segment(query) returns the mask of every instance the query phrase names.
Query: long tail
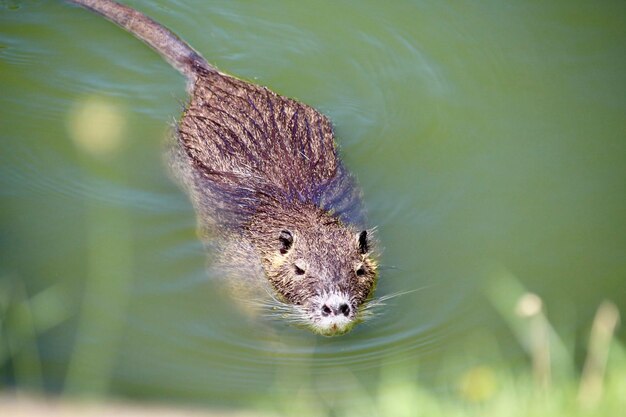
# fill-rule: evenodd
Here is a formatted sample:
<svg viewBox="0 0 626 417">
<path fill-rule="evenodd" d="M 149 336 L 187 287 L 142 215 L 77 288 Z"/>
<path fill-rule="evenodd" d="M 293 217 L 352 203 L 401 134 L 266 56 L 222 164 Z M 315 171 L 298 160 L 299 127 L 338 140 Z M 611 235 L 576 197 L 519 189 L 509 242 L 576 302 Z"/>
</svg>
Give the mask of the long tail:
<svg viewBox="0 0 626 417">
<path fill-rule="evenodd" d="M 72 3 L 82 6 L 99 14 L 125 29 L 157 51 L 168 62 L 185 76 L 190 84 L 194 82 L 198 74 L 207 71 L 217 71 L 202 56 L 172 32 L 142 13 L 112 0 L 68 0 Z"/>
</svg>

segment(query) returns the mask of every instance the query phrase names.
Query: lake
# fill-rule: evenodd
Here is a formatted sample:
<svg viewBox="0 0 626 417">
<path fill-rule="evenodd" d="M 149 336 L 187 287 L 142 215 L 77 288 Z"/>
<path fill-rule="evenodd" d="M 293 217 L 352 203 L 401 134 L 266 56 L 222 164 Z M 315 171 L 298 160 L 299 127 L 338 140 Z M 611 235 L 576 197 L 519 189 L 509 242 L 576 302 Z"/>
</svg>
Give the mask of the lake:
<svg viewBox="0 0 626 417">
<path fill-rule="evenodd" d="M 169 177 L 163 155 L 165 142 L 186 101 L 184 79 L 143 43 L 98 16 L 62 2 L 6 0 L 0 3 L 0 286 L 4 334 L 0 362 L 0 385 L 46 392 L 193 403 L 227 407 L 274 405 L 283 411 L 299 406 L 325 412 L 336 407 L 364 406 L 378 397 L 381 381 L 400 370 L 438 396 L 456 392 L 459 378 L 475 366 L 515 371 L 529 366 L 529 354 L 514 325 L 523 295 L 536 294 L 564 353 L 580 368 L 593 316 L 601 302 L 609 299 L 623 312 L 626 304 L 626 3 L 607 1 L 500 2 L 364 1 L 126 1 L 180 35 L 219 69 L 314 106 L 333 121 L 341 155 L 363 188 L 370 224 L 377 226 L 382 251 L 378 295 L 407 292 L 388 301 L 375 317 L 342 337 L 325 338 L 279 322 L 247 317 L 220 291 L 196 232 L 196 218 L 188 198 Z"/>
</svg>

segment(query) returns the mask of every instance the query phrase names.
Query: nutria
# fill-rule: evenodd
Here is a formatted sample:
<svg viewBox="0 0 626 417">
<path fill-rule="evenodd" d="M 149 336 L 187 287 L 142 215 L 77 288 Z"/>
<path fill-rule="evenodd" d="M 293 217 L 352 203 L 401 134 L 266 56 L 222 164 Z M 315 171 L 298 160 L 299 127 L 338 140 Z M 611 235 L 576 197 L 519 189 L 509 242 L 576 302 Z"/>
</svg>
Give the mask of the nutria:
<svg viewBox="0 0 626 417">
<path fill-rule="evenodd" d="M 270 288 L 273 308 L 293 321 L 305 325 L 319 334 L 332 335 L 345 333 L 363 318 L 376 284 L 377 272 L 372 233 L 364 228 L 364 212 L 359 188 L 338 157 L 332 126 L 327 118 L 311 107 L 262 87 L 220 72 L 173 33 L 141 13 L 111 0 L 70 0 L 111 20 L 151 46 L 186 77 L 190 99 L 175 129 L 175 142 L 170 153 L 173 170 L 187 191 L 196 210 L 202 237 L 217 255 L 215 262 L 238 288 Z"/>
</svg>

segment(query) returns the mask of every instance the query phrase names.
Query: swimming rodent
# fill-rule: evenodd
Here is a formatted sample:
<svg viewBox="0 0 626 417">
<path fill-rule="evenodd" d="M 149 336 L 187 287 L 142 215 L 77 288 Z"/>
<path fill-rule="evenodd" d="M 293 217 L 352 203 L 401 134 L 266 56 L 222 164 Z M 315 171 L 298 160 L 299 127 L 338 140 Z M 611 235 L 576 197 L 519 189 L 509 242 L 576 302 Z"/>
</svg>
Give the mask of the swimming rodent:
<svg viewBox="0 0 626 417">
<path fill-rule="evenodd" d="M 102 15 L 122 27 L 152 47 L 186 77 L 190 99 L 175 129 L 175 142 L 170 153 L 173 170 L 189 194 L 197 213 L 199 226 L 204 240 L 216 253 L 216 261 L 233 285 L 245 290 L 269 288 L 272 303 L 265 304 L 290 321 L 303 325 L 320 334 L 335 335 L 347 332 L 364 317 L 375 288 L 378 274 L 372 231 L 365 228 L 364 211 L 360 190 L 338 156 L 331 122 L 316 110 L 295 100 L 278 95 L 268 89 L 222 73 L 173 33 L 140 12 L 110 0 L 69 0 Z"/>
</svg>

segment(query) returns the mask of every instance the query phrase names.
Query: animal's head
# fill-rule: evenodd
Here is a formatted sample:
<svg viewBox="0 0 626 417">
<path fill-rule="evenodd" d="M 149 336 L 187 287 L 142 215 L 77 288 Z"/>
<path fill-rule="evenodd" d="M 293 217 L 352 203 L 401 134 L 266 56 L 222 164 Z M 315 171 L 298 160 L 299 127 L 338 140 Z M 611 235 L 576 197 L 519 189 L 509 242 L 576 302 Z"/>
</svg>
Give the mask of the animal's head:
<svg viewBox="0 0 626 417">
<path fill-rule="evenodd" d="M 377 265 L 373 253 L 373 239 L 372 232 L 367 230 L 357 230 L 328 215 L 324 214 L 311 217 L 303 216 L 270 231 L 266 237 L 269 241 L 264 250 L 263 263 L 266 274 L 280 301 L 289 306 L 288 317 L 320 334 L 329 336 L 342 334 L 347 332 L 362 319 L 362 311 L 366 303 L 372 296 L 377 280 Z"/>
</svg>

